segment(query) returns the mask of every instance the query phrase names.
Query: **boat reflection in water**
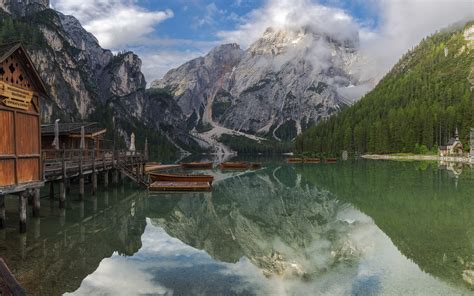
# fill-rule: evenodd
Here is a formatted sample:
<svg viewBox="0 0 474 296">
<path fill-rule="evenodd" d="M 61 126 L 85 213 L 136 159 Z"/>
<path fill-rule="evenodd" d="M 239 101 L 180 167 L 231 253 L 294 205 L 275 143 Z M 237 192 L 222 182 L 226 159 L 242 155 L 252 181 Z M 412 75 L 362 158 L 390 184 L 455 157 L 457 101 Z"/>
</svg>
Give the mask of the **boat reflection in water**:
<svg viewBox="0 0 474 296">
<path fill-rule="evenodd" d="M 215 172 L 214 192 L 204 193 L 163 194 L 154 196 L 128 191 L 109 199 L 109 208 L 99 206 L 94 217 L 93 205 L 86 207 L 84 219 L 71 217 L 77 210 L 68 211 L 65 225 L 60 227 L 48 220 L 60 219 L 56 213 L 41 220 L 41 234 L 37 239 L 28 237 L 22 253 L 15 249 L 10 240 L 0 241 L 0 248 L 4 245 L 15 274 L 27 288 L 42 289 L 40 294 L 54 295 L 69 292 L 73 295 L 99 294 L 122 295 L 152 294 L 165 295 L 352 295 L 455 295 L 472 293 L 474 285 L 474 228 L 473 173 L 468 169 L 457 179 L 457 187 L 447 173 L 429 164 L 365 161 L 330 164 L 289 165 L 278 163 L 266 163 L 265 168 L 254 172 L 235 173 Z M 97 203 L 104 203 L 100 195 Z"/>
</svg>

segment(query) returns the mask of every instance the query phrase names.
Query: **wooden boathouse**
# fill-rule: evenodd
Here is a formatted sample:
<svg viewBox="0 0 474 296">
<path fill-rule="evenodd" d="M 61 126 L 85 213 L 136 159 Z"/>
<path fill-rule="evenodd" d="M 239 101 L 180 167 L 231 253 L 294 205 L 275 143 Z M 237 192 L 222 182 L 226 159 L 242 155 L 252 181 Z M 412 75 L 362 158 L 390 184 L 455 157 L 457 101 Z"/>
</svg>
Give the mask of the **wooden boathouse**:
<svg viewBox="0 0 474 296">
<path fill-rule="evenodd" d="M 40 109 L 41 101 L 49 98 L 46 89 L 41 79 L 25 49 L 20 43 L 0 46 L 0 181 L 0 227 L 4 226 L 5 221 L 4 206 L 5 194 L 20 193 L 20 208 L 26 208 L 27 191 L 36 190 L 44 185 L 41 161 Z M 20 230 L 23 231 L 26 226 L 26 212 L 21 210 L 25 215 L 20 217 Z"/>
<path fill-rule="evenodd" d="M 143 151 L 118 150 L 115 146 L 109 147 L 104 146 L 106 129 L 102 128 L 96 123 L 60 123 L 40 125 L 41 101 L 49 99 L 46 88 L 25 49 L 20 43 L 0 45 L 0 229 L 4 228 L 6 223 L 5 202 L 6 195 L 17 195 L 19 199 L 19 215 L 20 233 L 26 230 L 28 200 L 32 206 L 33 217 L 39 217 L 40 205 L 40 188 L 49 183 L 50 198 L 55 199 L 55 184 L 59 184 L 59 208 L 65 209 L 66 197 L 71 181 L 77 181 L 79 186 L 79 200 L 84 199 L 86 179 L 90 180 L 91 196 L 95 197 L 99 174 L 106 187 L 109 182 L 109 174 L 112 173 L 112 182 L 116 184 L 126 176 L 139 185 L 147 185 L 145 178 L 145 168 L 148 155 L 147 143 Z"/>
</svg>

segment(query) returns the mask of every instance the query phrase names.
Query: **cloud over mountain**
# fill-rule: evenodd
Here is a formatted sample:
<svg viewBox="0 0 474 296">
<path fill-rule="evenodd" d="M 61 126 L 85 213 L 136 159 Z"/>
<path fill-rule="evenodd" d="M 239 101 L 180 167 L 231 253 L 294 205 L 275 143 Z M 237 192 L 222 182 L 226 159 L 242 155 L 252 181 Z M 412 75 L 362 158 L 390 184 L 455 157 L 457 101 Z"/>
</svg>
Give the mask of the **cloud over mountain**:
<svg viewBox="0 0 474 296">
<path fill-rule="evenodd" d="M 123 0 L 105 0 L 101 1 L 87 0 L 52 0 L 52 6 L 63 13 L 73 15 L 80 20 L 86 30 L 94 34 L 98 39 L 101 45 L 106 48 L 117 49 L 121 49 L 128 46 L 133 46 L 140 45 L 146 42 L 147 36 L 155 30 L 155 26 L 167 19 L 173 17 L 173 11 L 169 10 L 159 11 L 150 11 L 136 4 L 135 1 Z"/>
</svg>

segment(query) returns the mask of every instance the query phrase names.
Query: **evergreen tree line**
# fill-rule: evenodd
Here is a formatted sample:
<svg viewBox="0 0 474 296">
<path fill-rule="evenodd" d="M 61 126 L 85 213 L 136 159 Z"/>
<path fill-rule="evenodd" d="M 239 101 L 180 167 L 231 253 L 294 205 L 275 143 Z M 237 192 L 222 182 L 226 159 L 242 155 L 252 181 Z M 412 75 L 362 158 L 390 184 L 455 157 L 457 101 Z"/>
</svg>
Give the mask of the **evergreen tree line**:
<svg viewBox="0 0 474 296">
<path fill-rule="evenodd" d="M 39 28 L 37 24 L 35 24 L 33 19 L 28 20 L 24 18 L 18 19 L 14 19 L 9 15 L 2 13 L 0 16 L 0 44 L 9 43 L 13 42 L 20 41 L 25 44 L 29 47 L 33 46 L 38 47 L 42 47 L 47 45 L 43 35 Z"/>
<path fill-rule="evenodd" d="M 474 62 L 474 50 L 469 50 L 463 35 L 463 30 L 459 29 L 453 32 L 439 32 L 423 40 L 417 47 L 405 54 L 395 66 L 379 83 L 374 90 L 363 97 L 359 102 L 311 128 L 296 139 L 294 150 L 298 152 L 303 151 L 310 151 L 328 153 L 337 153 L 343 150 L 362 153 L 394 153 L 398 152 L 417 153 L 437 150 L 438 146 L 445 145 L 449 138 L 454 136 L 455 128 L 459 129 L 461 140 L 468 150 L 470 128 L 474 126 L 473 122 L 474 106 L 469 80 L 474 78 L 471 68 Z"/>
</svg>

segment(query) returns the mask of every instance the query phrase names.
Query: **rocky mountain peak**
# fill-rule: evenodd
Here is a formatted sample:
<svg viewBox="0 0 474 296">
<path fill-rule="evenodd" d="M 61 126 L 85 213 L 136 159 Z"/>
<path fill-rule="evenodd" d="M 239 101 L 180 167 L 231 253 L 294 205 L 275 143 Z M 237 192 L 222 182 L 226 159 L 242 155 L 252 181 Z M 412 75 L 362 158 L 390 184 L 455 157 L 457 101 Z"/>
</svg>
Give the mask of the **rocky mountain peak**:
<svg viewBox="0 0 474 296">
<path fill-rule="evenodd" d="M 32 11 L 37 11 L 49 8 L 50 2 L 49 0 L 0 0 L 0 8 L 9 13 L 16 16 L 23 16 L 27 14 Z"/>
<path fill-rule="evenodd" d="M 205 57 L 196 59 L 168 72 L 163 79 L 153 83 L 151 87 L 168 89 L 188 118 L 188 126 L 199 131 L 205 131 L 212 127 L 219 134 L 225 129 L 251 135 L 261 135 L 279 140 L 290 140 L 313 123 L 321 120 L 351 103 L 360 96 L 361 91 L 354 96 L 353 92 L 362 83 L 353 67 L 361 57 L 358 51 L 358 34 L 349 34 L 339 36 L 311 27 L 289 28 L 270 28 L 244 52 L 237 44 L 228 44 L 219 46 L 210 51 Z"/>
</svg>

